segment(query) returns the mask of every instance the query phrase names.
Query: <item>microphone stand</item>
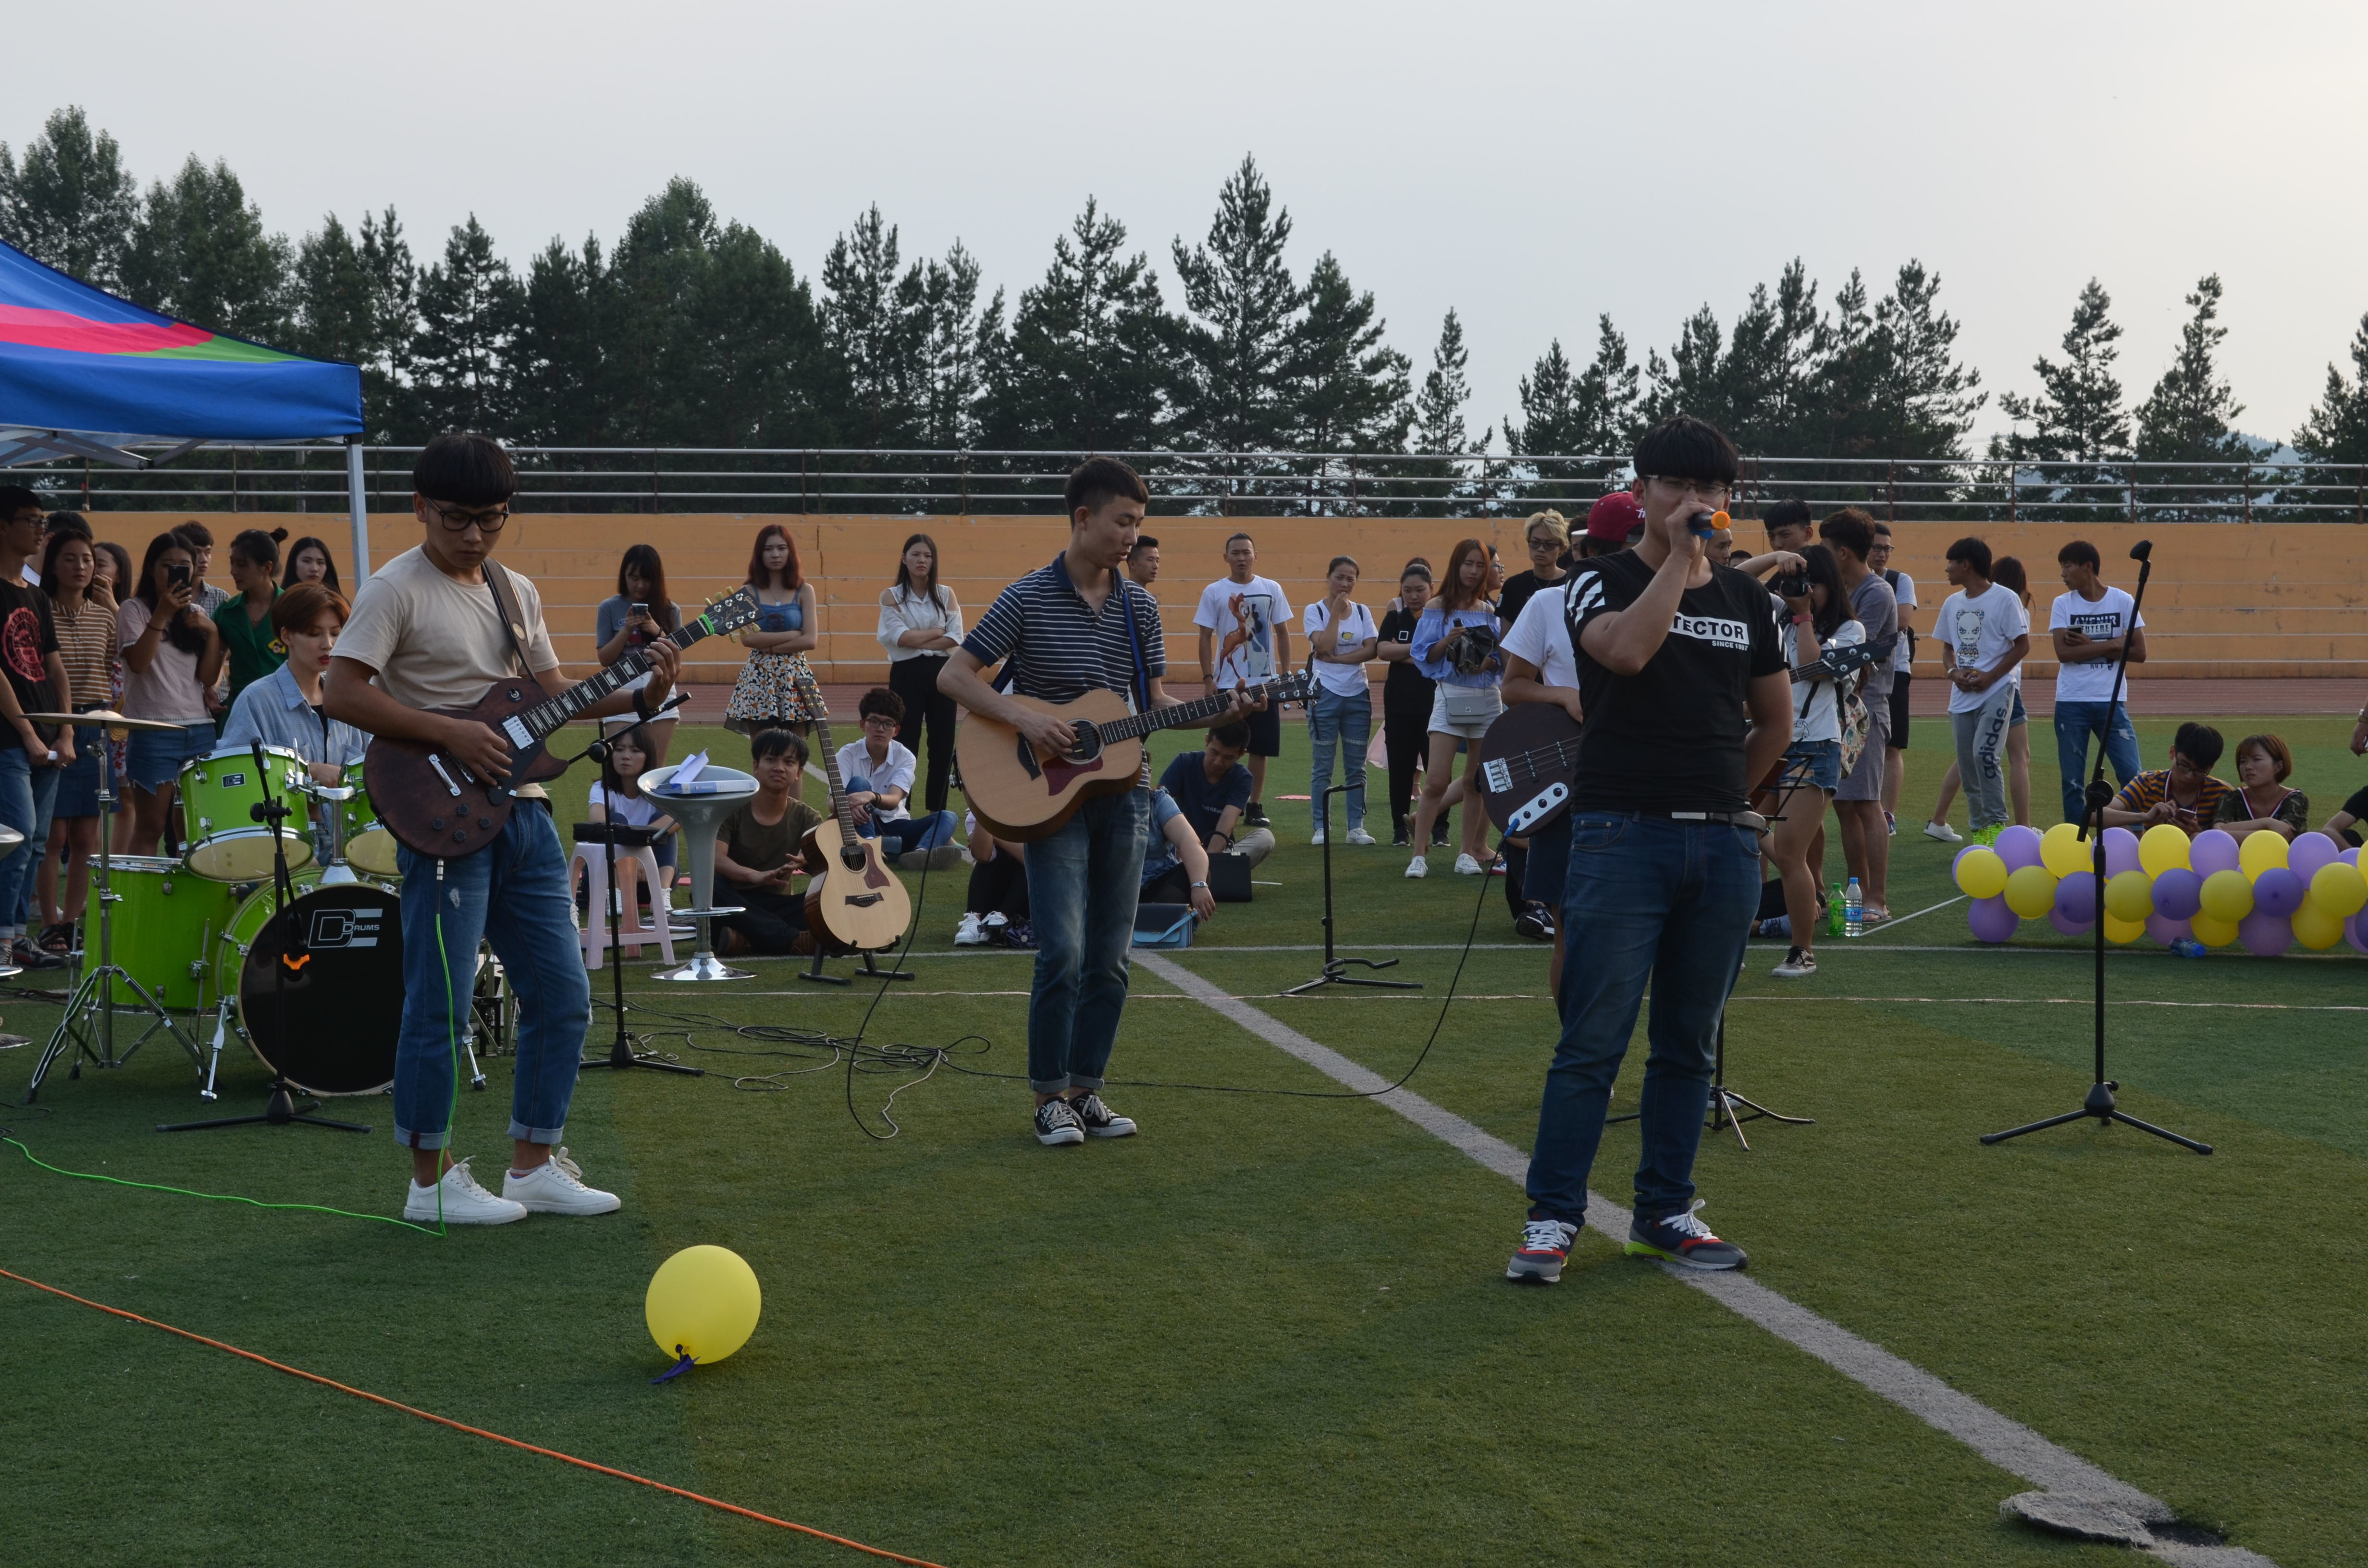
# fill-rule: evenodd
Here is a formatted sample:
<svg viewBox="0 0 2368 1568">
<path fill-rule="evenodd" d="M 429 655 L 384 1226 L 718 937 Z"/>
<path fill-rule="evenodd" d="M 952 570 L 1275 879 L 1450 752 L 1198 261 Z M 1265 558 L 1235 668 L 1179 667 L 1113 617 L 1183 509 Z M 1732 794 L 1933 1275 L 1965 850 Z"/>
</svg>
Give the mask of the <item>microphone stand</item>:
<svg viewBox="0 0 2368 1568">
<path fill-rule="evenodd" d="M 1326 827 L 1323 849 L 1324 892 L 1324 964 L 1319 977 L 1281 993 L 1286 995 L 1294 995 L 1329 984 L 1343 984 L 1373 988 L 1422 989 L 1422 983 L 1395 982 L 1350 976 L 1344 971 L 1352 963 L 1376 971 L 1396 965 L 1400 960 L 1394 959 L 1384 960 L 1336 957 L 1334 950 L 1334 911 L 1328 808 L 1330 798 L 1353 787 L 1347 783 L 1327 787 L 1316 803 L 1317 821 Z M 1360 773 L 1364 765 L 1361 757 L 1355 764 Z"/>
<path fill-rule="evenodd" d="M 618 883 L 614 830 L 616 824 L 615 807 L 620 783 L 611 765 L 613 741 L 641 732 L 648 722 L 681 705 L 687 699 L 677 696 L 632 725 L 601 735 L 568 763 L 590 756 L 599 765 L 609 819 L 602 842 L 607 878 L 609 938 L 608 956 L 617 1030 L 608 1054 L 582 1058 L 578 1070 L 639 1068 L 691 1076 L 705 1076 L 703 1069 L 665 1059 L 655 1052 L 637 1052 L 626 1024 L 627 1006 L 624 996 L 620 934 L 621 892 Z M 670 919 L 670 889 L 653 889 L 653 915 L 659 919 Z"/>
<path fill-rule="evenodd" d="M 2094 965 L 2094 1081 L 2080 1108 L 1998 1132 L 1981 1135 L 1979 1142 L 1987 1145 L 2084 1119 L 2096 1119 L 2101 1128 L 2119 1121 L 2204 1155 L 2213 1153 L 2213 1147 L 2133 1117 L 2117 1109 L 2115 1096 L 2121 1085 L 2106 1078 L 2106 1053 L 2104 893 L 2106 879 L 2103 812 L 2115 793 L 2104 780 L 2106 748 L 2100 740 L 2094 768 L 2085 794 L 2083 833 L 2089 840 L 2095 891 Z M 2140 564 L 2131 616 L 2107 709 L 2108 732 L 2114 707 L 2121 702 L 2130 647 L 2150 571 L 2150 541 L 2140 540 L 2130 552 Z"/>
</svg>

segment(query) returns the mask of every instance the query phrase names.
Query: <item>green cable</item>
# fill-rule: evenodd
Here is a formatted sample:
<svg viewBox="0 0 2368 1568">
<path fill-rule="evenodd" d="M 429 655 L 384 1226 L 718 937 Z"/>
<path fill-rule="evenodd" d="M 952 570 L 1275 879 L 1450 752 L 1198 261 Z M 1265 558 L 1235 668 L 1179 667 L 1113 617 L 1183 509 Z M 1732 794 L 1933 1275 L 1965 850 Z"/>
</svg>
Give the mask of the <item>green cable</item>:
<svg viewBox="0 0 2368 1568">
<path fill-rule="evenodd" d="M 446 1134 L 448 1142 L 441 1152 L 447 1160 L 457 1118 L 458 1058 L 456 1006 L 449 956 L 441 926 L 441 892 L 445 881 L 445 861 L 439 858 L 437 862 L 437 880 L 438 891 L 435 906 L 435 926 L 439 957 L 448 1003 L 448 1041 L 450 1067 L 450 1085 Z M 438 1235 L 442 1236 L 450 1234 L 443 1215 L 442 1192 L 443 1170 L 439 1165 L 436 1187 L 438 1202 Z"/>
<path fill-rule="evenodd" d="M 383 1223 L 435 1236 L 440 1233 L 409 1221 L 380 1215 L 353 1212 L 327 1206 L 302 1203 L 270 1202 L 236 1195 L 213 1194 L 159 1184 L 142 1182 L 104 1175 L 74 1171 L 50 1165 L 34 1154 L 28 1146 L 15 1137 L 0 1131 L 0 1142 L 15 1146 L 36 1166 L 61 1176 L 212 1200 L 240 1203 L 261 1209 L 307 1210 Z"/>
</svg>

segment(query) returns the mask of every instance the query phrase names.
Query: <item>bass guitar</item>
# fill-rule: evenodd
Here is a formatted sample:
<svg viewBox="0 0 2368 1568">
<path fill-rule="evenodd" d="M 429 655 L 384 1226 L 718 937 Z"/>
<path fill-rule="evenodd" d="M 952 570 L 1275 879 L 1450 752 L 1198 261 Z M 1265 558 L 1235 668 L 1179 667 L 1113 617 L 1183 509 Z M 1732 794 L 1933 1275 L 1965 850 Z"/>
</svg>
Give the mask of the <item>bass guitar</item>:
<svg viewBox="0 0 2368 1568">
<path fill-rule="evenodd" d="M 373 739 L 365 756 L 364 769 L 379 820 L 401 842 L 421 855 L 452 858 L 474 852 L 497 836 L 511 812 L 516 786 L 556 778 L 567 766 L 544 750 L 547 737 L 651 668 L 648 652 L 638 648 L 589 678 L 553 697 L 527 676 L 496 682 L 472 709 L 436 710 L 451 717 L 481 722 L 504 738 L 509 752 L 507 782 L 480 778 L 456 757 L 429 744 L 383 735 Z M 711 604 L 703 613 L 666 637 L 678 649 L 755 622 L 759 609 L 753 591 L 745 587 Z"/>
<path fill-rule="evenodd" d="M 1508 705 L 1481 738 L 1467 775 L 1477 781 L 1484 808 L 1499 833 L 1521 837 L 1552 820 L 1568 805 L 1581 726 L 1558 703 L 1523 702 Z"/>
<path fill-rule="evenodd" d="M 962 788 L 978 819 L 997 837 L 1026 844 L 1052 835 L 1089 798 L 1130 790 L 1138 781 L 1144 760 L 1143 736 L 1161 729 L 1203 723 L 1232 709 L 1232 689 L 1144 713 L 1132 712 L 1123 695 L 1099 687 L 1068 703 L 1055 703 L 1007 693 L 1016 704 L 1071 724 L 1076 737 L 1065 756 L 1043 757 L 1016 727 L 975 713 L 967 714 L 956 735 L 956 760 Z M 1254 690 L 1276 703 L 1309 701 L 1311 676 L 1302 671 Z"/>
<path fill-rule="evenodd" d="M 1836 679 L 1888 658 L 1896 647 L 1896 635 L 1876 642 L 1844 645 L 1827 650 L 1819 659 L 1791 671 L 1791 678 L 1794 685 L 1818 679 Z"/>
<path fill-rule="evenodd" d="M 810 672 L 800 668 L 796 680 L 809 710 L 825 767 L 832 811 L 804 838 L 805 868 L 811 877 L 805 902 L 807 923 L 820 952 L 830 955 L 885 949 L 901 941 L 912 921 L 912 908 L 900 879 L 886 866 L 880 839 L 860 836 L 839 772 L 824 702 Z"/>
</svg>

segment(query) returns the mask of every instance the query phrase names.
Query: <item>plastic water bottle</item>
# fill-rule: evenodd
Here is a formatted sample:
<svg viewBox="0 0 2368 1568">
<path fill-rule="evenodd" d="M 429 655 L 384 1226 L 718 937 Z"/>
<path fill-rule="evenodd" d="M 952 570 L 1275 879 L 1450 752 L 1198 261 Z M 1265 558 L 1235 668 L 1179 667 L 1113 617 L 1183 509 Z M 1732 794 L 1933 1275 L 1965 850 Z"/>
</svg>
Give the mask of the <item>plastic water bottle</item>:
<svg viewBox="0 0 2368 1568">
<path fill-rule="evenodd" d="M 1841 937 L 1845 930 L 1845 913 L 1843 886 L 1839 883 L 1830 884 L 1827 911 L 1829 936 Z"/>
<path fill-rule="evenodd" d="M 1849 879 L 1843 902 L 1844 915 L 1844 936 L 1851 939 L 1863 936 L 1863 900 L 1858 878 L 1852 877 Z"/>
<path fill-rule="evenodd" d="M 2182 958 L 2198 959 L 2204 957 L 2208 949 L 2200 941 L 2191 938 L 2177 938 L 2170 945 L 2170 951 Z"/>
</svg>

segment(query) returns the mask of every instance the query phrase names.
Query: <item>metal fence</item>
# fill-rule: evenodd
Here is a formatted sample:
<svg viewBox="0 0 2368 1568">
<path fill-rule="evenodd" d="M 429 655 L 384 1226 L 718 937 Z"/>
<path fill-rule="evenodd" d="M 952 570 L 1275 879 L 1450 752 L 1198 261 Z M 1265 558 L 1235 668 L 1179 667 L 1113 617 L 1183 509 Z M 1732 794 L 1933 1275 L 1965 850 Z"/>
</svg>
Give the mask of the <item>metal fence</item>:
<svg viewBox="0 0 2368 1568">
<path fill-rule="evenodd" d="M 1888 521 L 2368 522 L 2368 466 L 2296 461 L 2169 463 L 1748 457 L 1732 509 L 1748 518 L 1780 500 L 1799 499 L 1819 512 L 1854 504 Z M 522 510 L 594 513 L 730 512 L 926 515 L 1058 514 L 1064 476 L 1085 453 L 1058 451 L 561 448 L 516 448 Z M 1550 506 L 1575 516 L 1631 474 L 1625 456 L 1443 457 L 1417 454 L 1119 452 L 1144 474 L 1156 515 L 1334 517 L 1515 516 Z M 345 513 L 347 450 L 339 445 L 206 446 L 150 469 L 124 471 L 69 459 L 12 470 L 63 506 L 83 509 Z M 366 447 L 364 470 L 371 510 L 406 509 L 414 447 Z"/>
</svg>

